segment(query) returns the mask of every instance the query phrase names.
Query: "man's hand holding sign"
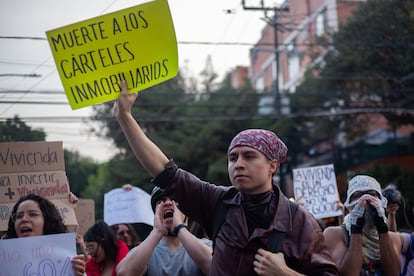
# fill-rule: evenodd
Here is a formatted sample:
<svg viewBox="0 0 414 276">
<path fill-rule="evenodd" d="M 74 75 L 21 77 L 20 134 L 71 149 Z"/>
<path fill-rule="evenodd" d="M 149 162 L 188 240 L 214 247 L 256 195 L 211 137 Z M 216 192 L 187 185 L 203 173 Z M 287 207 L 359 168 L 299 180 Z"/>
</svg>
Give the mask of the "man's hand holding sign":
<svg viewBox="0 0 414 276">
<path fill-rule="evenodd" d="M 117 99 L 121 90 L 119 85 L 121 80 L 125 80 L 131 92 L 137 92 L 173 78 L 178 73 L 178 59 L 177 46 L 174 28 L 167 0 L 157 0 L 90 19 L 46 32 L 47 36 L 62 83 L 72 109 L 76 109 Z"/>
</svg>

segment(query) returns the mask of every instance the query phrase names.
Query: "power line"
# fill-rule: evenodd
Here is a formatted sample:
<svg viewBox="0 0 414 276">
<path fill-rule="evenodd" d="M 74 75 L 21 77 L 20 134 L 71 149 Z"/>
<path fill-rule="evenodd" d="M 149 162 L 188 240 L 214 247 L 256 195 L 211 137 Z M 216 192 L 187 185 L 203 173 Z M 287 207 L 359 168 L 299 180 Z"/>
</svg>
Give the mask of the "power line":
<svg viewBox="0 0 414 276">
<path fill-rule="evenodd" d="M 160 115 L 139 115 L 137 119 L 142 122 L 158 122 L 181 121 L 209 121 L 213 120 L 222 121 L 240 120 L 238 121 L 250 120 L 287 119 L 291 119 L 305 117 L 330 117 L 351 115 L 355 114 L 374 113 L 391 113 L 402 112 L 412 114 L 414 114 L 414 109 L 404 108 L 381 107 L 375 108 L 357 108 L 319 111 L 311 112 L 303 112 L 288 114 L 281 114 L 277 116 L 273 114 L 267 115 L 258 115 L 260 114 L 253 115 L 249 114 L 245 115 L 210 115 L 212 114 L 196 116 L 198 115 Z M 48 117 L 44 116 L 34 117 L 19 117 L 22 121 L 34 123 L 34 122 L 41 123 L 39 122 L 48 123 L 73 123 L 76 121 L 93 122 L 107 120 L 115 120 L 115 117 L 111 115 L 99 116 L 101 117 L 93 116 L 60 116 Z M 0 118 L 0 122 L 6 120 L 6 118 Z"/>
<path fill-rule="evenodd" d="M 26 74 L 12 73 L 6 73 L 4 74 L 0 74 L 0 77 L 31 77 L 35 78 L 42 77 L 42 75 L 34 73 L 30 74 Z"/>
</svg>

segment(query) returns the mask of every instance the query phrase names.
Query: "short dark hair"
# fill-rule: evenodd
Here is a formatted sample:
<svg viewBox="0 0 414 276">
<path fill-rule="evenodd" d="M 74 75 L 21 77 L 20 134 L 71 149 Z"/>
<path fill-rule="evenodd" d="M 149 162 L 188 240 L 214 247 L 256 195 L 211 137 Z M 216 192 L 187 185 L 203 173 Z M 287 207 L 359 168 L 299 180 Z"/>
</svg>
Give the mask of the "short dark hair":
<svg viewBox="0 0 414 276">
<path fill-rule="evenodd" d="M 104 251 L 106 256 L 115 262 L 118 252 L 118 250 L 115 244 L 117 241 L 117 237 L 112 229 L 105 221 L 101 220 L 97 220 L 95 224 L 88 229 L 84 236 L 84 242 L 96 242 L 102 247 Z"/>
<path fill-rule="evenodd" d="M 64 233 L 67 232 L 67 229 L 63 222 L 63 219 L 59 212 L 57 208 L 52 202 L 47 199 L 37 195 L 33 194 L 28 194 L 17 201 L 13 208 L 9 219 L 8 226 L 7 234 L 6 238 L 17 238 L 17 234 L 14 226 L 15 224 L 13 219 L 16 215 L 17 210 L 21 203 L 28 200 L 32 200 L 38 203 L 40 209 L 44 218 L 43 235 Z"/>
</svg>

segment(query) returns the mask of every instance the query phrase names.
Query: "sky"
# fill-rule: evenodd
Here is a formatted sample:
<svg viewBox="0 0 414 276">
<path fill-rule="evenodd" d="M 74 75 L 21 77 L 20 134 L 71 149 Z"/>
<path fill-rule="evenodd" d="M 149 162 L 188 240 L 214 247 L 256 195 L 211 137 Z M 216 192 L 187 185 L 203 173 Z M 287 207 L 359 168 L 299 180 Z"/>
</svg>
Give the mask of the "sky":
<svg viewBox="0 0 414 276">
<path fill-rule="evenodd" d="M 67 100 L 44 32 L 111 12 L 141 4 L 147 1 L 107 0 L 1 0 L 0 5 L 0 122 L 17 115 L 34 129 L 43 129 L 47 135 L 46 141 L 62 141 L 65 149 L 79 151 L 82 156 L 89 157 L 100 162 L 108 160 L 116 151 L 110 142 L 89 133 L 88 128 L 98 127 L 87 119 L 92 113 L 91 106 L 72 111 Z M 243 10 L 242 0 L 168 0 L 177 39 L 180 70 L 188 77 L 198 77 L 206 64 L 207 56 L 211 56 L 214 70 L 222 77 L 229 71 L 239 65 L 249 66 L 249 49 L 259 40 L 262 30 L 266 24 L 263 19 L 264 15 L 263 11 Z M 260 0 L 250 0 L 245 2 L 252 7 L 259 4 Z M 274 2 L 265 2 L 273 6 Z"/>
</svg>

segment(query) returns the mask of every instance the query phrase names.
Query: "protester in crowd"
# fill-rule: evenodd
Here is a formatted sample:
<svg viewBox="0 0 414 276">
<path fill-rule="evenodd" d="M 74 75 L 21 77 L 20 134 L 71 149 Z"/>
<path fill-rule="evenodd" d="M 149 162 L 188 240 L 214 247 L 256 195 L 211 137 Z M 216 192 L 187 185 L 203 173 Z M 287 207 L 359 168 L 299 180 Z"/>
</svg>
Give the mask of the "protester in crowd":
<svg viewBox="0 0 414 276">
<path fill-rule="evenodd" d="M 48 200 L 35 194 L 30 194 L 20 198 L 14 206 L 11 213 L 8 223 L 8 228 L 4 238 L 10 239 L 11 238 L 20 238 L 54 234 L 66 233 L 67 231 L 66 227 L 63 222 L 63 220 L 58 210 L 54 204 Z M 79 276 L 84 274 L 85 268 L 84 255 L 77 255 L 72 258 L 72 265 L 75 275 Z"/>
<path fill-rule="evenodd" d="M 382 190 L 382 194 L 387 200 L 387 205 L 386 209 L 387 219 L 388 219 L 387 223 L 389 230 L 393 232 L 397 232 L 397 228 L 396 215 L 399 208 L 401 204 L 401 194 L 400 192 L 394 184 L 389 184 L 383 189 Z"/>
<path fill-rule="evenodd" d="M 118 240 L 115 234 L 108 224 L 102 220 L 97 220 L 95 224 L 88 229 L 84 236 L 87 253 L 92 257 L 86 262 L 86 275 L 91 276 L 109 275 L 116 276 L 116 268 L 119 263 L 128 253 L 128 247 L 122 240 Z"/>
<path fill-rule="evenodd" d="M 343 225 L 327 227 L 324 232 L 325 239 L 328 247 L 341 275 L 399 275 L 400 271 L 400 261 L 399 257 L 402 247 L 402 240 L 398 233 L 390 232 L 386 223 L 385 208 L 387 205 L 387 201 L 381 193 L 381 187 L 377 180 L 372 177 L 365 175 L 357 175 L 348 182 L 347 197 L 344 205 L 351 212 L 345 216 Z"/>
<path fill-rule="evenodd" d="M 126 223 L 124 224 L 117 224 L 111 225 L 111 227 L 117 236 L 118 240 L 123 240 L 127 245 L 129 249 L 131 249 L 136 246 L 140 244 L 140 239 L 135 229 L 132 224 Z"/>
<path fill-rule="evenodd" d="M 118 240 L 123 240 L 127 245 L 129 249 L 131 249 L 136 246 L 140 244 L 141 240 L 138 234 L 132 224 L 126 223 L 121 223 L 117 224 L 111 225 L 112 230 L 114 231 L 117 236 Z M 127 190 L 125 191 L 129 191 L 134 187 L 130 184 L 124 184 L 123 186 L 122 184 L 122 189 Z"/>
<path fill-rule="evenodd" d="M 154 179 L 154 184 L 162 188 L 167 196 L 177 201 L 182 211 L 191 218 L 199 222 L 214 240 L 213 255 L 208 275 L 265 275 L 267 270 L 276 275 L 293 275 L 300 273 L 311 275 L 337 275 L 338 271 L 324 243 L 322 232 L 314 217 L 302 207 L 295 208 L 272 181 L 273 177 L 282 162 L 286 161 L 287 147 L 273 132 L 267 130 L 253 129 L 242 131 L 232 141 L 228 150 L 228 173 L 233 186 L 229 187 L 213 185 L 200 180 L 190 173 L 178 168 L 174 161 L 168 159 L 165 155 L 145 134 L 131 114 L 131 108 L 137 96 L 136 92 L 128 95 L 126 83 L 121 83 L 122 92 L 114 107 L 117 119 L 137 159 Z M 278 231 L 286 233 L 279 253 L 271 253 L 266 249 L 272 233 Z M 213 227 L 216 208 L 224 205 L 228 212 L 215 236 Z M 293 208 L 296 212 L 292 219 Z"/>
<path fill-rule="evenodd" d="M 128 255 L 122 260 L 117 269 L 118 275 L 153 275 L 203 275 L 207 274 L 211 261 L 212 250 L 211 247 L 211 241 L 206 239 L 199 239 L 192 234 L 187 227 L 185 215 L 178 209 L 174 201 L 164 195 L 160 188 L 155 187 L 151 196 L 151 204 L 155 213 L 154 220 L 154 227 L 146 239 L 138 246 L 132 249 Z"/>
</svg>

